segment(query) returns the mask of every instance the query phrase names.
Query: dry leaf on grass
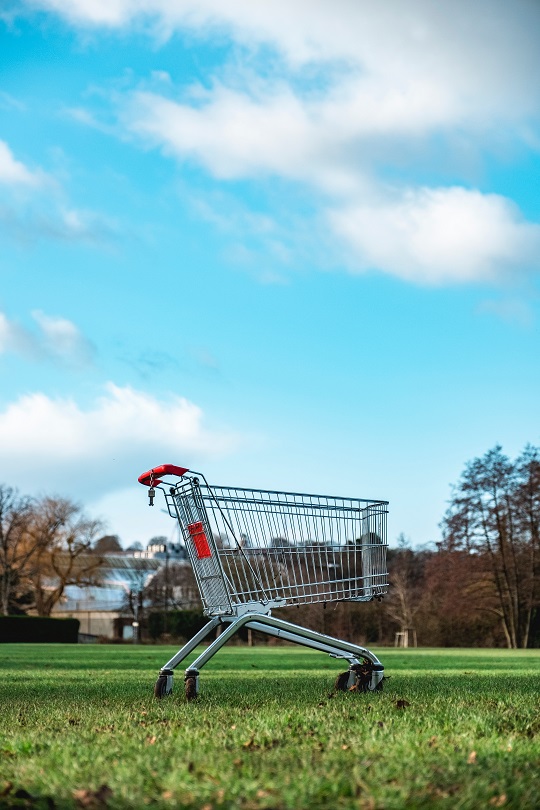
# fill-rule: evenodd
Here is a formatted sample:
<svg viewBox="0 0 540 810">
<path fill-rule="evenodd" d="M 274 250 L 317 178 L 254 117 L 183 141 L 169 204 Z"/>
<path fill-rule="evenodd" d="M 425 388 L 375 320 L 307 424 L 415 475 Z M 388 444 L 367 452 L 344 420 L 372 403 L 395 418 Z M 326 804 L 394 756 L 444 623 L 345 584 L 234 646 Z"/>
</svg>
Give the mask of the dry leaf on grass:
<svg viewBox="0 0 540 810">
<path fill-rule="evenodd" d="M 432 785 L 428 785 L 428 791 L 431 796 L 440 799 L 447 799 L 453 796 L 458 793 L 460 789 L 459 785 L 454 784 L 444 788 L 437 786 Z"/>
<path fill-rule="evenodd" d="M 477 760 L 477 755 L 476 751 L 472 750 L 468 756 L 467 760 L 467 764 L 475 764 Z"/>
<path fill-rule="evenodd" d="M 3 785 L 0 791 L 0 797 L 4 797 L 6 796 L 12 791 L 13 787 L 13 783 L 9 781 L 3 783 Z"/>
<path fill-rule="evenodd" d="M 400 709 L 405 708 L 411 705 L 410 702 L 404 699 L 400 699 L 396 701 L 396 707 Z"/>
<path fill-rule="evenodd" d="M 90 789 L 75 790 L 72 794 L 78 806 L 82 808 L 87 808 L 94 809 L 106 807 L 108 801 L 111 797 L 113 792 L 109 786 L 103 783 L 96 791 L 88 790 Z"/>
<path fill-rule="evenodd" d="M 505 805 L 507 800 L 506 794 L 502 794 L 492 797 L 489 801 L 489 805 L 493 807 L 501 807 Z"/>
</svg>

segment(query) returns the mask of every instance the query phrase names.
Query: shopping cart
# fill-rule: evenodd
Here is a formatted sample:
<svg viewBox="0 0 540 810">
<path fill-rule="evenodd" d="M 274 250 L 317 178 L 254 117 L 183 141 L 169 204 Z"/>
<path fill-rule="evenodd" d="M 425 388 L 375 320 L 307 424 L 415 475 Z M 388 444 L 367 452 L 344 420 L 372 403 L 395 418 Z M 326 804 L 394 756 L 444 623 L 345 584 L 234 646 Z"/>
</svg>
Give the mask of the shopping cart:
<svg viewBox="0 0 540 810">
<path fill-rule="evenodd" d="M 160 671 L 155 687 L 156 697 L 172 693 L 174 669 L 220 624 L 223 630 L 185 672 L 185 689 L 189 700 L 199 693 L 199 671 L 242 626 L 318 650 L 349 662 L 349 670 L 341 678 L 339 688 L 372 691 L 382 688 L 384 668 L 376 656 L 366 648 L 319 633 L 270 615 L 273 609 L 304 604 L 350 601 L 359 602 L 382 598 L 388 587 L 386 564 L 386 534 L 387 502 L 209 485 L 203 475 L 178 466 L 166 464 L 147 471 L 139 477 L 139 482 L 149 487 L 149 499 L 152 506 L 157 488 L 163 491 L 169 514 L 179 521 L 208 622 Z M 164 487 L 162 478 L 172 476 L 176 483 Z"/>
</svg>

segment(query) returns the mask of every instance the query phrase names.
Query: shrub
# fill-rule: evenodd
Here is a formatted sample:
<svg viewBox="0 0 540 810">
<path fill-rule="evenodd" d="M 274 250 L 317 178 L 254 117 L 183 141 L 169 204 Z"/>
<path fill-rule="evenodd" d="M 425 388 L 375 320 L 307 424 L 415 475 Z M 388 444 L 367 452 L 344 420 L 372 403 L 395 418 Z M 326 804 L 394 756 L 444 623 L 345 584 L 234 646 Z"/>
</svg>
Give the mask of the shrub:
<svg viewBox="0 0 540 810">
<path fill-rule="evenodd" d="M 208 622 L 208 618 L 200 611 L 194 610 L 184 610 L 180 611 L 173 611 L 167 612 L 163 611 L 150 613 L 148 620 L 148 631 L 150 636 L 154 641 L 166 633 L 174 638 L 189 639 L 203 627 Z"/>
<path fill-rule="evenodd" d="M 46 617 L 26 616 L 0 616 L 0 643 L 15 642 L 33 643 L 37 642 L 48 643 L 77 643 L 80 622 L 76 619 L 59 619 Z"/>
</svg>

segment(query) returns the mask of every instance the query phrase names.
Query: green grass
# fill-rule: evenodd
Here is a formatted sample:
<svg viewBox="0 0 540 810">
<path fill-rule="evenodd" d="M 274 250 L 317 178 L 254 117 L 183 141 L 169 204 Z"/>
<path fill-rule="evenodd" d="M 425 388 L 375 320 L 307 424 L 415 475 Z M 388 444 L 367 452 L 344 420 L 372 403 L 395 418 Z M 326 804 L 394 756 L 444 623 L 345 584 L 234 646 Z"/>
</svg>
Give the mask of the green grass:
<svg viewBox="0 0 540 810">
<path fill-rule="evenodd" d="M 153 699 L 152 688 L 158 670 L 172 654 L 172 647 L 0 645 L 0 795 L 0 807 L 49 807 L 66 808 L 84 806 L 104 807 L 89 794 L 73 793 L 109 786 L 108 808 L 240 808 L 244 810 L 447 807 L 451 808 L 540 807 L 540 651 L 434 650 L 379 650 L 390 678 L 383 693 L 329 695 L 336 674 L 346 667 L 325 655 L 300 648 L 224 648 L 201 672 L 201 695 L 195 703 L 184 703 L 181 671 L 176 680 L 176 695 L 160 702 Z M 13 799 L 21 789 L 35 799 Z M 410 702 L 404 709 L 395 705 L 400 698 Z"/>
</svg>

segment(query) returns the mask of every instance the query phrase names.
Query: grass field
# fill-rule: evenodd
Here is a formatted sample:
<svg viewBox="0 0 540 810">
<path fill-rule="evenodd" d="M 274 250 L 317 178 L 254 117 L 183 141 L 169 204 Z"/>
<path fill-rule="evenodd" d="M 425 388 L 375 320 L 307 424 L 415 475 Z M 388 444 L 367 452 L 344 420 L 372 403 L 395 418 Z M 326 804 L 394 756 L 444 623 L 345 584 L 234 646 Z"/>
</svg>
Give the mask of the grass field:
<svg viewBox="0 0 540 810">
<path fill-rule="evenodd" d="M 180 671 L 175 696 L 158 702 L 151 691 L 158 670 L 171 654 L 171 647 L 0 645 L 0 807 L 65 808 L 90 807 L 130 808 L 134 807 L 262 810 L 272 808 L 447 808 L 540 807 L 540 651 L 434 650 L 377 650 L 391 677 L 382 693 L 329 695 L 336 674 L 346 667 L 323 654 L 293 647 L 224 648 L 201 673 L 201 695 L 196 702 L 185 704 Z M 410 703 L 399 709 L 398 701 Z"/>
</svg>

